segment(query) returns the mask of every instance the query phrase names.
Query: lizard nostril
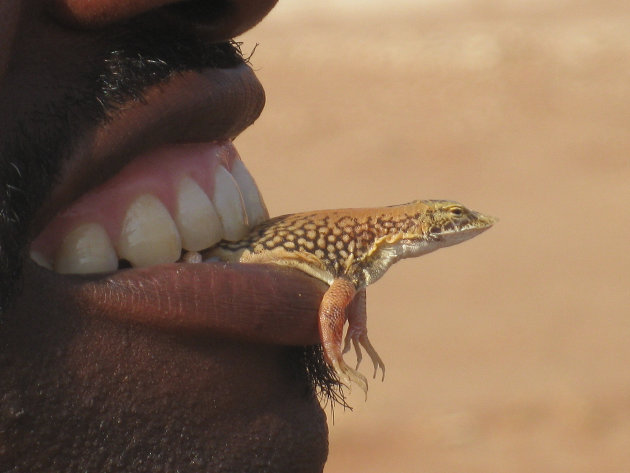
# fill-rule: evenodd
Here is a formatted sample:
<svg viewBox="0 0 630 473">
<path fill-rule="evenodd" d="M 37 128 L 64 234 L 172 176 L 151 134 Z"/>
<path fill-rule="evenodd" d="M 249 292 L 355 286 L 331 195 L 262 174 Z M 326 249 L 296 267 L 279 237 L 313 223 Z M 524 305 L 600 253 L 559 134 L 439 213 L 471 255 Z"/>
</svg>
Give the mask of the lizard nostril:
<svg viewBox="0 0 630 473">
<path fill-rule="evenodd" d="M 437 226 L 432 226 L 430 230 L 431 233 L 441 233 L 441 228 Z"/>
</svg>

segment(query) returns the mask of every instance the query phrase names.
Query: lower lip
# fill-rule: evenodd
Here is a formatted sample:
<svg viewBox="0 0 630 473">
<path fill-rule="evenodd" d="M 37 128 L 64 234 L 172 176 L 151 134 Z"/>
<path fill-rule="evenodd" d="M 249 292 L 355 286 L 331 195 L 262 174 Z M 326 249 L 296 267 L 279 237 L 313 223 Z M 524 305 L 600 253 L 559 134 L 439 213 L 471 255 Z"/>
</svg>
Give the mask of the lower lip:
<svg viewBox="0 0 630 473">
<path fill-rule="evenodd" d="M 30 261 L 25 268 L 25 289 L 19 303 L 30 305 L 24 310 L 41 311 L 41 307 L 54 307 L 67 313 L 89 318 L 96 317 L 141 324 L 172 332 L 224 337 L 260 343 L 270 343 L 282 345 L 308 345 L 318 343 L 317 309 L 327 286 L 323 283 L 298 271 L 266 265 L 213 263 L 185 264 L 176 263 L 137 269 L 122 270 L 111 274 L 87 277 L 65 276 L 47 270 Z"/>
</svg>

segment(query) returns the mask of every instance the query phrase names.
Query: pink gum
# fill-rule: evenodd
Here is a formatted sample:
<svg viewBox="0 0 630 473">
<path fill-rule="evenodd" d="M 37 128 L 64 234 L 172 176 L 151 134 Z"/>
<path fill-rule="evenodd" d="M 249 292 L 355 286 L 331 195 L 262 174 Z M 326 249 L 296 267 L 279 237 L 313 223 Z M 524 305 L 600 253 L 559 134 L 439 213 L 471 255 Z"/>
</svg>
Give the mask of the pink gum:
<svg viewBox="0 0 630 473">
<path fill-rule="evenodd" d="M 214 179 L 217 166 L 222 165 L 230 171 L 235 160 L 240 158 L 231 142 L 212 143 L 171 145 L 157 149 L 136 158 L 113 177 L 81 197 L 68 208 L 57 215 L 33 242 L 30 248 L 50 260 L 54 257 L 54 253 L 61 243 L 62 238 L 73 228 L 82 223 L 99 223 L 103 225 L 111 240 L 115 244 L 119 237 L 123 220 L 128 207 L 141 194 L 151 194 L 159 198 L 173 216 L 175 212 L 177 183 L 186 176 L 195 180 L 211 199 L 214 192 Z"/>
</svg>

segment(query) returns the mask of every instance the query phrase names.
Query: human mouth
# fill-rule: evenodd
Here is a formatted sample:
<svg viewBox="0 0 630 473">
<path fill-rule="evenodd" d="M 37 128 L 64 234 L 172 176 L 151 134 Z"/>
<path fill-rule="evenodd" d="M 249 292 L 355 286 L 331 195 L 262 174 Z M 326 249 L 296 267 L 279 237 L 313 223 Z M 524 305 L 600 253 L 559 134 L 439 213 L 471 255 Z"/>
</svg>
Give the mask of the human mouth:
<svg viewBox="0 0 630 473">
<path fill-rule="evenodd" d="M 43 207 L 33 228 L 36 235 L 31 244 L 32 263 L 25 265 L 24 304 L 57 304 L 74 313 L 145 324 L 162 328 L 223 335 L 265 343 L 306 345 L 318 342 L 316 315 L 319 300 L 326 289 L 322 283 L 299 272 L 258 266 L 212 262 L 185 264 L 187 253 L 202 250 L 222 239 L 238 240 L 254 225 L 268 217 L 259 191 L 230 141 L 257 117 L 264 99 L 251 72 L 235 73 L 237 79 L 227 80 L 228 71 L 217 71 L 211 81 L 206 75 L 184 74 L 148 93 L 145 102 L 124 110 L 102 129 L 89 137 L 84 158 L 80 154 L 47 205 Z M 254 90 L 255 102 L 242 101 L 243 90 Z M 238 92 L 233 89 L 234 81 L 242 86 Z M 208 94 L 207 85 L 215 84 Z"/>
</svg>

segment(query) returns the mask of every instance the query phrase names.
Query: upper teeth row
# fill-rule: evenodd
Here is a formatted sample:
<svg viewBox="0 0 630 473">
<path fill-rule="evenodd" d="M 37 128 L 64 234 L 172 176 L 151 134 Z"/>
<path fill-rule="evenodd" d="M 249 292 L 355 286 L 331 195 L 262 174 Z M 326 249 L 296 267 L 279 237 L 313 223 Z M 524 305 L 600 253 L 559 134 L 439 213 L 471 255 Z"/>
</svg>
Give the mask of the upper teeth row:
<svg viewBox="0 0 630 473">
<path fill-rule="evenodd" d="M 268 214 L 253 178 L 240 160 L 235 160 L 230 173 L 223 165 L 217 166 L 214 176 L 214 188 L 211 197 L 192 177 L 184 176 L 177 182 L 175 192 L 175 210 L 172 215 L 162 201 L 150 192 L 136 196 L 125 212 L 118 238 L 111 239 L 102 223 L 95 221 L 84 221 L 76 224 L 62 237 L 60 245 L 53 254 L 48 256 L 33 250 L 30 255 L 38 264 L 58 272 L 79 274 L 108 272 L 117 270 L 120 258 L 126 260 L 134 267 L 140 267 L 174 262 L 180 259 L 182 250 L 197 251 L 210 247 L 222 239 L 239 240 L 246 234 L 249 228 L 267 219 Z"/>
</svg>

